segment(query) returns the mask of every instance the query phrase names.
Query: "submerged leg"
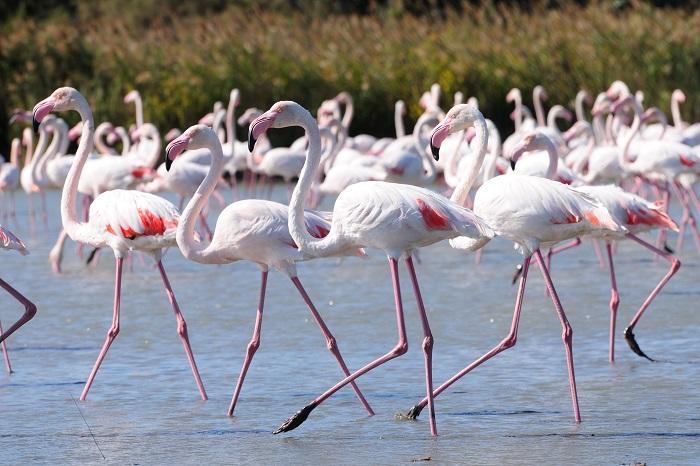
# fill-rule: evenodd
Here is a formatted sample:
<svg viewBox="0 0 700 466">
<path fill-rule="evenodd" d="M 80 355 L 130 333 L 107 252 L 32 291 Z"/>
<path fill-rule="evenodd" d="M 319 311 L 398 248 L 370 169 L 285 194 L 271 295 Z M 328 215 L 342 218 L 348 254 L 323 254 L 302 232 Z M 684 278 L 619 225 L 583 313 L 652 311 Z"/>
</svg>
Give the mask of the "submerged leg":
<svg viewBox="0 0 700 466">
<path fill-rule="evenodd" d="M 523 300 L 531 257 L 526 257 L 522 265 L 519 286 L 516 298 L 511 326 L 508 335 L 497 345 L 489 351 L 455 374 L 433 391 L 433 396 L 436 397 L 443 392 L 453 384 L 474 369 L 503 351 L 512 347 L 516 344 L 519 323 Z M 423 409 L 428 403 L 428 397 L 426 397 L 411 408 L 406 415 L 407 418 L 414 419 L 418 417 Z"/>
<path fill-rule="evenodd" d="M 389 258 L 389 262 L 392 275 L 398 332 L 398 342 L 392 350 L 368 364 L 342 380 L 318 397 L 284 422 L 278 429 L 273 432 L 275 434 L 292 430 L 302 424 L 313 410 L 325 400 L 349 383 L 373 369 L 393 359 L 406 353 L 408 348 L 400 290 L 398 268 L 398 263 L 397 259 Z"/>
<path fill-rule="evenodd" d="M 619 296 L 617 286 L 613 260 L 613 253 L 611 245 L 608 241 L 606 247 L 609 263 L 609 267 L 611 283 L 610 317 L 609 351 L 609 361 L 614 363 L 615 335 L 616 319 L 619 302 Z"/>
<path fill-rule="evenodd" d="M 9 358 L 9 354 L 6 346 L 6 342 L 3 338 L 2 344 L 1 342 L 0 344 L 3 354 L 6 369 L 8 374 L 10 374 L 13 372 L 10 360 Z M 0 323 L 0 336 L 4 334 L 1 322 Z"/>
<path fill-rule="evenodd" d="M 266 270 L 262 272 L 261 280 L 261 284 L 258 307 L 254 326 L 253 335 L 247 347 L 245 358 L 235 388 L 228 411 L 228 415 L 232 417 L 246 375 L 252 359 L 260 344 L 260 339 L 264 305 L 266 290 L 268 271 Z"/>
<path fill-rule="evenodd" d="M 343 372 L 346 376 L 350 376 L 351 374 L 338 348 L 337 342 L 311 300 L 297 276 L 291 278 L 291 279 L 307 305 L 314 319 L 320 328 L 326 339 L 326 343 L 329 350 L 334 356 L 338 362 Z M 357 385 L 353 380 L 350 383 L 360 401 L 367 411 L 370 416 L 375 414 L 374 412 Z"/>
<path fill-rule="evenodd" d="M 120 303 L 121 283 L 122 275 L 123 257 L 117 257 L 116 262 L 113 317 L 112 324 L 108 331 L 104 342 L 80 396 L 81 401 L 85 400 L 99 368 L 106 355 L 109 348 L 119 332 Z"/>
<path fill-rule="evenodd" d="M 418 282 L 416 272 L 410 255 L 406 260 L 407 265 L 411 279 L 418 308 L 424 337 L 422 345 L 424 354 L 426 387 L 427 397 L 426 395 L 429 411 L 430 425 L 431 435 L 437 436 L 436 418 L 434 406 L 433 388 L 432 365 L 433 336 L 429 324 Z"/>
<path fill-rule="evenodd" d="M 652 361 L 654 361 L 643 352 L 636 341 L 633 330 L 641 317 L 653 300 L 661 291 L 666 284 L 681 266 L 681 262 L 671 254 L 661 250 L 648 243 L 635 235 L 628 233 L 626 236 L 646 248 L 650 250 L 660 257 L 666 260 L 670 263 L 670 267 L 668 271 L 652 291 L 635 314 L 624 332 L 625 338 L 633 352 L 640 356 Z"/>
<path fill-rule="evenodd" d="M 207 400 L 208 398 L 205 390 L 196 364 L 188 337 L 187 326 L 186 322 L 182 314 L 162 263 L 159 259 L 157 265 L 161 275 L 168 299 L 173 308 L 177 322 L 177 332 L 182 342 L 184 348 L 197 386 L 201 396 L 202 400 Z"/>
</svg>

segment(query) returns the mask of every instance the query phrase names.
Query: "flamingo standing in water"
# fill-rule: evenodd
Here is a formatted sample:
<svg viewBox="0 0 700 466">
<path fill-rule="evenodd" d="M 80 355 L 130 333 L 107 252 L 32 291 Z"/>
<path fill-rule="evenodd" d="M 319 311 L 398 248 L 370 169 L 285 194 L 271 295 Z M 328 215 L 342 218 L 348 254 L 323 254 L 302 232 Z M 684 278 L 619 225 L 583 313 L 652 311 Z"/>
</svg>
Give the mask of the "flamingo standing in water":
<svg viewBox="0 0 700 466">
<path fill-rule="evenodd" d="M 175 233 L 179 218 L 178 210 L 169 202 L 153 194 L 117 189 L 103 192 L 91 203 L 88 222 L 80 222 L 77 215 L 76 202 L 80 174 L 92 150 L 94 122 L 91 110 L 85 98 L 75 88 L 63 87 L 56 90 L 47 98 L 38 103 L 33 110 L 35 126 L 53 111 L 63 112 L 73 110 L 79 113 L 83 122 L 82 134 L 73 164 L 66 179 L 61 198 L 61 215 L 64 230 L 72 240 L 98 248 L 111 247 L 116 259 L 114 306 L 112 323 L 97 359 L 80 396 L 80 400 L 85 400 L 98 370 L 111 344 L 119 333 L 121 280 L 124 257 L 131 251 L 138 250 L 151 254 L 156 262 L 169 300 L 173 308 L 177 322 L 177 330 L 183 345 L 202 399 L 206 400 L 207 396 L 198 371 L 189 341 L 186 323 L 178 305 L 161 260 L 163 248 L 175 246 Z"/>
<path fill-rule="evenodd" d="M 0 278 L 0 286 L 24 306 L 25 310 L 24 314 L 4 333 L 1 322 L 0 324 L 0 346 L 3 352 L 6 369 L 8 373 L 12 373 L 12 369 L 7 350 L 5 340 L 17 330 L 34 317 L 37 310 L 36 305 L 6 282 Z M 20 239 L 7 229 L 0 225 L 0 248 L 8 250 L 17 250 L 20 254 L 24 255 L 28 254 L 25 244 Z"/>
<path fill-rule="evenodd" d="M 195 125 L 171 142 L 166 148 L 166 163 L 168 168 L 176 158 L 186 150 L 205 148 L 211 153 L 211 167 L 187 205 L 177 229 L 177 242 L 183 255 L 190 260 L 206 264 L 224 264 L 246 259 L 259 265 L 262 271 L 259 304 L 252 339 L 248 345 L 244 361 L 228 412 L 229 416 L 233 414 L 247 371 L 259 346 L 268 272 L 271 266 L 289 277 L 301 295 L 324 335 L 329 349 L 346 375 L 350 374 L 339 350 L 336 341 L 311 300 L 297 275 L 296 263 L 314 257 L 299 251 L 288 230 L 287 206 L 276 202 L 255 199 L 237 201 L 226 207 L 218 218 L 211 242 L 207 247 L 194 241 L 195 224 L 210 196 L 215 189 L 225 165 L 221 145 L 212 129 L 204 125 Z M 306 211 L 304 221 L 314 236 L 324 236 L 330 228 L 330 224 L 317 213 Z M 358 387 L 353 383 L 353 389 L 369 414 L 374 414 Z M 362 254 L 361 250 L 350 247 L 336 253 L 342 255 Z"/>
<path fill-rule="evenodd" d="M 507 336 L 495 347 L 449 379 L 434 391 L 433 396 L 437 396 L 462 377 L 492 357 L 516 344 L 521 309 L 530 262 L 534 255 L 538 264 L 563 329 L 562 337 L 564 341 L 574 416 L 577 423 L 581 420 L 575 380 L 572 349 L 572 330 L 545 264 L 540 248 L 596 230 L 625 231 L 611 216 L 607 210 L 592 198 L 552 179 L 556 171 L 558 158 L 555 146 L 545 134 L 537 131 L 525 136 L 514 148 L 511 157 L 513 165 L 525 151 L 546 150 L 551 158 L 547 179 L 514 173 L 493 178 L 483 184 L 476 194 L 474 201 L 474 212 L 484 218 L 497 234 L 514 241 L 525 256 L 511 327 Z M 443 140 L 450 134 L 464 130 L 469 121 L 465 117 L 462 105 L 450 110 L 445 118 L 434 130 L 431 136 L 432 153 L 438 154 Z M 415 419 L 429 402 L 429 398 L 425 398 L 409 410 L 407 418 Z M 470 249 L 474 246 L 466 237 L 453 241 L 453 246 L 460 249 Z"/>
<path fill-rule="evenodd" d="M 383 250 L 388 257 L 392 278 L 399 340 L 394 348 L 336 384 L 282 424 L 274 433 L 292 430 L 305 421 L 312 410 L 341 388 L 371 370 L 407 352 L 408 345 L 405 329 L 403 308 L 399 283 L 398 262 L 401 257 L 405 258 L 414 289 L 424 336 L 423 343 L 427 395 L 432 400 L 432 355 L 433 339 L 411 256 L 416 249 L 447 239 L 466 236 L 477 243 L 488 241 L 493 235 L 491 229 L 471 211 L 435 192 L 415 186 L 379 181 L 372 181 L 353 184 L 339 194 L 334 207 L 330 231 L 322 238 L 316 238 L 307 231 L 304 204 L 316 175 L 321 156 L 321 140 L 319 128 L 310 113 L 295 102 L 283 101 L 273 105 L 271 109 L 256 119 L 249 128 L 249 148 L 253 147 L 256 139 L 272 127 L 300 126 L 305 130 L 309 145 L 304 166 L 289 205 L 288 227 L 292 237 L 302 253 L 312 256 L 334 255 L 349 249 L 366 246 Z M 479 140 L 479 155 L 482 161 L 486 151 L 487 137 L 486 126 L 479 111 L 474 108 L 468 115 L 475 126 Z M 434 411 L 431 403 L 430 427 L 432 435 L 437 435 Z M 456 192 L 460 194 L 468 183 L 466 179 Z"/>
<path fill-rule="evenodd" d="M 0 192 L 4 197 L 8 192 L 10 196 L 9 212 L 3 209 L 3 216 L 9 213 L 11 217 L 15 217 L 15 193 L 20 187 L 20 182 L 19 155 L 21 144 L 20 140 L 16 138 L 11 142 L 10 162 L 2 163 L 0 166 Z"/>
</svg>

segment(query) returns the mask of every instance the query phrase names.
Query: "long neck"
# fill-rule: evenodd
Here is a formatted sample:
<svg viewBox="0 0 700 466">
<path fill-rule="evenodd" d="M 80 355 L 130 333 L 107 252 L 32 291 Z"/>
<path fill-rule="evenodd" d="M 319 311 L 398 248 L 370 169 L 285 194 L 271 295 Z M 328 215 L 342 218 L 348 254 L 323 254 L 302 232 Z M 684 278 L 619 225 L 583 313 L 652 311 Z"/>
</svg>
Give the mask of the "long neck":
<svg viewBox="0 0 700 466">
<path fill-rule="evenodd" d="M 597 144 L 603 144 L 606 142 L 605 139 L 603 119 L 603 115 L 600 113 L 593 117 L 592 124 L 593 134 L 595 138 Z"/>
<path fill-rule="evenodd" d="M 460 158 L 459 156 L 460 150 L 465 138 L 465 131 L 461 131 L 457 133 L 458 140 L 453 149 L 447 156 L 447 160 L 444 166 L 444 170 L 443 174 L 446 182 L 452 188 L 456 187 L 459 182 L 459 178 L 457 172 Z"/>
<path fill-rule="evenodd" d="M 422 128 L 431 124 L 437 124 L 438 122 L 434 114 L 424 113 L 419 119 L 414 127 L 413 133 L 414 143 L 416 149 L 423 160 L 423 164 L 426 170 L 424 174 L 422 174 L 421 179 L 422 184 L 427 184 L 433 182 L 437 174 L 437 169 L 431 155 L 427 150 L 427 141 L 423 141 L 421 138 Z"/>
<path fill-rule="evenodd" d="M 226 134 L 227 142 L 231 145 L 232 149 L 236 141 L 235 109 L 236 103 L 238 99 L 238 90 L 236 89 L 231 92 L 230 98 L 227 109 L 226 116 Z"/>
<path fill-rule="evenodd" d="M 21 144 L 19 138 L 14 138 L 16 139 L 13 139 L 11 144 L 10 163 L 14 166 L 18 168 L 19 166 L 19 156 L 20 148 Z"/>
<path fill-rule="evenodd" d="M 70 141 L 68 137 L 68 127 L 64 120 L 58 119 L 56 126 L 58 135 L 60 139 L 60 144 L 56 153 L 55 156 L 61 156 L 66 154 L 69 146 Z"/>
<path fill-rule="evenodd" d="M 397 104 L 395 107 L 395 116 L 394 114 L 395 125 L 396 137 L 397 139 L 405 136 L 405 128 L 403 120 L 403 110 L 401 105 Z"/>
<path fill-rule="evenodd" d="M 59 130 L 55 122 L 54 122 L 51 141 L 45 151 L 34 158 L 32 165 L 32 177 L 36 180 L 46 176 L 45 167 L 48 160 L 52 159 L 55 154 L 58 153 L 60 138 Z"/>
<path fill-rule="evenodd" d="M 683 129 L 683 123 L 682 116 L 680 112 L 680 108 L 678 98 L 674 93 L 671 99 L 671 110 L 674 127 L 679 130 Z"/>
<path fill-rule="evenodd" d="M 553 107 L 548 114 L 547 119 L 547 126 L 554 131 L 558 133 L 560 132 L 559 129 L 556 124 L 556 119 L 559 115 L 559 110 L 554 107 Z"/>
<path fill-rule="evenodd" d="M 585 148 L 585 155 L 579 158 L 576 163 L 572 168 L 573 171 L 577 173 L 582 173 L 585 165 L 588 161 L 595 147 L 596 143 L 591 127 L 587 126 L 586 129 L 587 140 L 587 144 Z"/>
<path fill-rule="evenodd" d="M 348 95 L 346 98 L 346 105 L 342 120 L 342 123 L 346 130 L 349 132 L 350 125 L 353 118 L 354 112 L 354 105 L 352 97 Z"/>
<path fill-rule="evenodd" d="M 142 126 L 144 122 L 143 111 L 143 105 L 142 100 L 140 95 L 137 95 L 137 96 L 134 101 L 135 105 L 135 111 L 136 125 L 137 129 L 141 127 Z"/>
<path fill-rule="evenodd" d="M 61 215 L 63 226 L 66 232 L 73 240 L 80 241 L 82 237 L 83 224 L 79 222 L 77 214 L 76 204 L 78 185 L 81 172 L 93 148 L 94 122 L 91 110 L 86 101 L 79 101 L 77 110 L 81 117 L 82 121 L 82 133 L 79 141 L 79 145 L 74 159 L 65 181 L 61 197 Z"/>
<path fill-rule="evenodd" d="M 533 104 L 535 108 L 536 117 L 538 126 L 545 126 L 545 119 L 544 112 L 541 100 L 541 91 L 537 87 L 533 93 Z"/>
<path fill-rule="evenodd" d="M 585 113 L 583 106 L 586 95 L 585 91 L 580 91 L 577 95 L 575 99 L 575 112 L 577 121 L 586 121 Z"/>
<path fill-rule="evenodd" d="M 515 106 L 514 113 L 514 119 L 515 131 L 517 134 L 520 130 L 522 123 L 522 99 L 519 91 L 514 97 L 514 102 Z"/>
<path fill-rule="evenodd" d="M 105 155 L 114 155 L 115 151 L 110 147 L 105 144 L 104 140 L 106 132 L 110 129 L 111 125 L 107 123 L 102 123 L 96 128 L 93 139 L 95 146 L 100 154 Z"/>
<path fill-rule="evenodd" d="M 470 191 L 474 184 L 478 176 L 482 164 L 486 154 L 488 143 L 488 128 L 482 116 L 474 120 L 474 128 L 476 132 L 475 140 L 476 150 L 476 157 L 469 157 L 472 162 L 470 167 L 460 174 L 460 181 L 450 197 L 451 200 L 459 205 L 464 205 L 466 201 Z"/>
<path fill-rule="evenodd" d="M 641 110 L 635 100 L 633 106 L 635 113 L 632 125 L 626 136 L 622 150 L 618 152 L 618 159 L 621 167 L 626 171 L 634 171 L 633 164 L 628 159 L 628 155 L 629 149 L 634 138 L 640 129 L 641 121 L 640 115 Z"/>
<path fill-rule="evenodd" d="M 483 173 L 482 184 L 495 176 L 497 159 L 501 153 L 502 143 L 498 129 L 492 121 L 487 119 L 486 122 L 488 130 L 490 147 L 489 156 L 487 162 L 486 168 Z"/>
<path fill-rule="evenodd" d="M 160 158 L 161 148 L 162 145 L 160 136 L 157 129 L 154 127 L 152 131 L 150 137 L 151 141 L 151 152 L 144 159 L 144 165 L 151 168 L 155 168 Z"/>
<path fill-rule="evenodd" d="M 222 149 L 218 140 L 214 136 L 207 147 L 211 154 L 211 164 L 207 174 L 183 211 L 177 228 L 176 239 L 180 250 L 187 259 L 202 263 L 218 263 L 216 255 L 212 253 L 211 244 L 205 247 L 204 243 L 197 243 L 194 238 L 195 227 L 203 209 L 207 203 L 210 196 L 215 189 L 223 171 L 224 163 Z"/>
<path fill-rule="evenodd" d="M 549 163 L 547 171 L 545 177 L 551 180 L 555 180 L 558 167 L 559 159 L 557 151 L 555 146 L 549 138 L 546 138 L 544 144 L 544 148 L 547 152 L 549 157 Z"/>
<path fill-rule="evenodd" d="M 130 153 L 131 147 L 131 141 L 127 134 L 125 130 L 121 131 L 121 129 L 118 133 L 121 139 L 122 143 L 122 156 L 126 156 Z"/>
</svg>

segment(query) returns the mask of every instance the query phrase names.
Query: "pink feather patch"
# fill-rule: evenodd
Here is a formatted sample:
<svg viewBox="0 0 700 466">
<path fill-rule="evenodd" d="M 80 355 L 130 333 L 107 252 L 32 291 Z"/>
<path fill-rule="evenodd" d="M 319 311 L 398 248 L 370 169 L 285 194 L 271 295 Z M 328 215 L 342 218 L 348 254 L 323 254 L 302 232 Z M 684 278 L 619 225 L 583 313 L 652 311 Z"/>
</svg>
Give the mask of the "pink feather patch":
<svg viewBox="0 0 700 466">
<path fill-rule="evenodd" d="M 431 230 L 448 230 L 451 226 L 449 219 L 445 214 L 435 209 L 429 205 L 422 199 L 417 199 L 418 208 L 428 229 Z"/>
</svg>

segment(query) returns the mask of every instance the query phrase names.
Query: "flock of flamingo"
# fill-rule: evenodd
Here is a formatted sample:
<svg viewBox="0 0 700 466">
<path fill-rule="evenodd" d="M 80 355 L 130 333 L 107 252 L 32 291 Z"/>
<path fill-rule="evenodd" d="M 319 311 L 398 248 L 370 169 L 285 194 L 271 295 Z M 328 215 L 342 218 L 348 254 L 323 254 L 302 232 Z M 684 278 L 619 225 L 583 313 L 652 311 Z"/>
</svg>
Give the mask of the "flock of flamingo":
<svg viewBox="0 0 700 466">
<path fill-rule="evenodd" d="M 153 256 L 177 322 L 177 329 L 202 400 L 208 399 L 189 341 L 188 328 L 161 260 L 165 248 L 177 247 L 185 258 L 203 264 L 224 264 L 247 259 L 261 269 L 259 302 L 252 335 L 227 413 L 233 415 L 248 369 L 260 343 L 268 270 L 273 267 L 290 278 L 316 321 L 345 377 L 285 421 L 274 433 L 298 428 L 321 403 L 349 383 L 368 414 L 374 413 L 356 382 L 362 375 L 407 352 L 408 347 L 399 279 L 399 262 L 405 262 L 419 309 L 425 370 L 425 396 L 405 416 L 414 420 L 427 405 L 431 435 L 437 435 L 435 398 L 473 369 L 516 344 L 527 278 L 533 260 L 541 272 L 561 326 L 575 422 L 581 422 L 573 362 L 572 330 L 550 274 L 552 256 L 590 238 L 600 262 L 608 267 L 611 282 L 609 360 L 615 359 L 616 316 L 619 303 L 614 264 L 615 243 L 628 239 L 668 262 L 670 267 L 624 329 L 624 337 L 635 354 L 651 360 L 637 344 L 633 331 L 645 311 L 682 264 L 672 253 L 682 249 L 686 229 L 690 231 L 698 250 L 700 243 L 696 220 L 700 205 L 695 189 L 700 173 L 700 123 L 689 125 L 682 120 L 679 107 L 686 97 L 679 89 L 672 94 L 672 126 L 659 108 L 643 109 L 643 95 L 618 80 L 594 99 L 581 90 L 575 100 L 575 121 L 565 133 L 557 127 L 557 119 L 574 120 L 574 115 L 561 105 L 552 106 L 546 119 L 542 102 L 547 96 L 540 85 L 533 91 L 534 117 L 515 88 L 506 97 L 514 106 L 515 132 L 502 140 L 497 127 L 479 111 L 477 101 L 456 93 L 454 105 L 446 114 L 440 107 L 440 86 L 434 85 L 418 102 L 424 110 L 410 135 L 404 130 L 405 104 L 400 100 L 395 107 L 396 138 L 379 138 L 366 134 L 349 136 L 354 107 L 350 94 L 343 92 L 321 104 L 316 117 L 294 101 L 280 101 L 264 112 L 251 107 L 235 120 L 240 98 L 238 90 L 232 90 L 227 108 L 221 103 L 186 131 L 172 130 L 166 135 L 165 162 L 161 165 L 162 144 L 158 128 L 144 121 L 140 94 L 132 90 L 123 101 L 136 104 L 136 124 L 127 130 L 105 122 L 97 126 L 87 100 L 75 89 L 62 86 L 28 112 L 16 111 L 11 122 L 32 124 L 11 145 L 10 161 L 0 167 L 0 189 L 8 201 L 5 216 L 14 215 L 14 192 L 21 187 L 27 194 L 32 217 L 38 205 L 31 199 L 54 187 L 62 188 L 60 208 L 63 229 L 48 257 L 54 272 L 60 273 L 66 239 L 91 247 L 88 262 L 108 247 L 116 257 L 113 319 L 80 398 L 85 400 L 103 361 L 120 328 L 120 296 L 123 264 L 135 250 Z M 447 239 L 454 250 L 475 251 L 478 264 L 481 250 L 497 235 L 512 241 L 524 259 L 512 281 L 520 280 L 510 330 L 495 347 L 435 388 L 432 375 L 433 338 L 413 260 L 418 249 Z M 396 344 L 386 353 L 353 372 L 346 365 L 337 342 L 297 275 L 297 262 L 326 257 L 366 255 L 366 247 L 385 252 L 392 280 L 398 333 Z M 0 285 L 24 306 L 24 314 L 0 335 L 7 371 L 12 371 L 4 341 L 37 314 L 36 305 L 2 279 Z M 289 147 L 272 147 L 267 136 L 269 129 L 300 126 L 306 133 Z M 289 205 L 268 200 L 272 178 L 281 179 L 289 189 Z M 23 241 L 0 226 L 0 245 L 27 254 Z M 81 122 L 72 128 L 52 112 L 78 112 Z M 211 200 L 222 205 L 213 230 L 206 223 Z M 679 223 L 667 211 L 673 197 L 683 209 Z M 156 194 L 165 190 L 181 196 L 179 208 Z M 332 212 L 315 210 L 325 196 L 335 197 Z M 248 128 L 248 143 L 236 139 L 236 124 Z M 223 189 L 232 189 L 235 201 L 227 206 L 221 193 Z M 658 229 L 657 241 L 649 242 L 639 234 Z M 673 249 L 668 244 L 667 230 L 679 233 Z M 590 123 L 583 108 L 592 103 Z M 78 139 L 74 156 L 66 153 Z M 24 149 L 24 166 L 18 165 Z"/>
</svg>

